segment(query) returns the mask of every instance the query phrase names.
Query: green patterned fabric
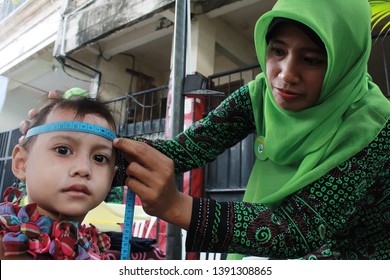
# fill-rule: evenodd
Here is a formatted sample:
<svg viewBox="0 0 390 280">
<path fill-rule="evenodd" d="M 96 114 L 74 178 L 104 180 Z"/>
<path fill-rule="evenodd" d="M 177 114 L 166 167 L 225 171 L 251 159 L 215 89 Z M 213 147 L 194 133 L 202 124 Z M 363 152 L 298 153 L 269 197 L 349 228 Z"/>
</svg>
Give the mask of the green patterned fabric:
<svg viewBox="0 0 390 280">
<path fill-rule="evenodd" d="M 197 252 L 232 252 L 278 259 L 294 258 L 311 259 L 390 259 L 390 120 L 372 141 L 357 153 L 302 189 L 287 197 L 280 206 L 274 209 L 259 203 L 237 202 L 219 202 L 208 199 L 194 199 L 192 221 L 187 233 L 186 250 Z M 176 172 L 182 172 L 204 165 L 213 160 L 227 148 L 232 146 L 255 130 L 252 107 L 248 86 L 243 86 L 226 99 L 204 119 L 195 123 L 174 139 L 153 141 L 142 139 L 137 139 L 146 142 L 173 159 L 175 163 Z"/>
<path fill-rule="evenodd" d="M 355 155 L 293 194 L 285 198 L 281 204 L 274 209 L 260 203 L 238 202 L 219 202 L 204 198 L 194 198 L 192 221 L 187 233 L 186 246 L 187 251 L 200 252 L 218 252 L 241 253 L 247 255 L 266 257 L 275 259 L 390 259 L 390 120 L 370 143 Z M 219 119 L 216 124 L 213 111 L 208 117 L 195 125 L 197 129 L 189 129 L 186 134 L 189 139 L 177 142 L 187 153 L 180 153 L 180 162 L 185 162 L 185 155 L 191 151 L 194 159 L 203 159 L 203 154 L 198 155 L 192 144 L 185 144 L 196 142 L 199 137 L 195 130 L 202 130 L 204 135 L 216 136 L 220 131 L 218 127 L 228 126 L 239 119 L 251 120 L 251 113 L 244 101 L 249 98 L 249 93 L 245 92 L 246 86 L 236 92 L 221 104 L 218 115 L 224 115 L 225 120 Z M 155 146 L 171 156 L 180 150 L 165 144 Z M 225 144 L 234 142 L 242 136 L 231 132 L 227 138 Z M 211 142 L 201 142 L 206 146 L 212 146 L 212 137 L 201 137 Z M 234 103 L 236 110 L 231 109 Z M 244 113 L 237 115 L 240 110 Z"/>
</svg>

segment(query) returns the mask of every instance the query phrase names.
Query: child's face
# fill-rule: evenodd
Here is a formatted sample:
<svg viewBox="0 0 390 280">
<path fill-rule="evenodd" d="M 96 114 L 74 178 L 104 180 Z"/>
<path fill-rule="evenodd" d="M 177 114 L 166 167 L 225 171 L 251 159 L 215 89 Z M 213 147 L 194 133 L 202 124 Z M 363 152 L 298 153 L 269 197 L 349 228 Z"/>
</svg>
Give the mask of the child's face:
<svg viewBox="0 0 390 280">
<path fill-rule="evenodd" d="M 109 190 L 116 171 L 115 162 L 115 153 L 112 146 L 112 142 L 102 137 L 88 133 L 59 131 L 37 135 L 35 140 L 27 153 L 25 150 L 25 177 L 29 202 L 36 202 L 40 213 L 56 218 L 72 219 L 81 222 L 85 215 L 104 200 Z M 65 121 L 74 121 L 75 113 L 71 111 L 62 109 L 56 109 L 48 115 L 46 123 Z M 81 121 L 94 124 L 111 129 L 106 120 L 94 115 L 86 115 Z"/>
<path fill-rule="evenodd" d="M 300 29 L 293 25 L 282 24 L 277 29 L 273 37 L 271 38 L 267 48 L 266 65 L 267 78 L 269 82 L 275 102 L 283 109 L 294 111 L 298 111 L 313 106 L 319 98 L 321 93 L 324 78 L 327 68 L 327 56 L 325 51 L 321 49 Z"/>
</svg>

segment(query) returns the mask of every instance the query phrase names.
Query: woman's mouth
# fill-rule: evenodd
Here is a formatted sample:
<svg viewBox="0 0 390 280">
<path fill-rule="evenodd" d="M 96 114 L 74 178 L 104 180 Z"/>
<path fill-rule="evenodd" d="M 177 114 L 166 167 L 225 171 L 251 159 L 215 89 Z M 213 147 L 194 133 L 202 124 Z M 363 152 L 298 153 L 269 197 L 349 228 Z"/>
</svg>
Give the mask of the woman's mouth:
<svg viewBox="0 0 390 280">
<path fill-rule="evenodd" d="M 295 93 L 290 91 L 282 90 L 284 89 L 275 88 L 275 89 L 280 97 L 282 99 L 286 101 L 293 101 L 301 97 L 301 95 Z"/>
</svg>

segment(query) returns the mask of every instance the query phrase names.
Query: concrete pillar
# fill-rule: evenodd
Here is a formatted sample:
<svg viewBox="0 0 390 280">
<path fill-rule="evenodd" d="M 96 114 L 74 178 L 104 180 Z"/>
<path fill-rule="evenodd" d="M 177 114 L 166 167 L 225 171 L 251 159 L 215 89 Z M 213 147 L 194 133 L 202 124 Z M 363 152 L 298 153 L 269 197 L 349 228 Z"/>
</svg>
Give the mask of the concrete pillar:
<svg viewBox="0 0 390 280">
<path fill-rule="evenodd" d="M 205 16 L 198 16 L 192 20 L 191 27 L 191 36 L 190 43 L 191 53 L 187 60 L 187 72 L 190 73 L 198 72 L 205 76 L 208 76 L 214 73 L 215 50 L 216 42 L 216 28 L 215 21 L 209 19 Z"/>
</svg>

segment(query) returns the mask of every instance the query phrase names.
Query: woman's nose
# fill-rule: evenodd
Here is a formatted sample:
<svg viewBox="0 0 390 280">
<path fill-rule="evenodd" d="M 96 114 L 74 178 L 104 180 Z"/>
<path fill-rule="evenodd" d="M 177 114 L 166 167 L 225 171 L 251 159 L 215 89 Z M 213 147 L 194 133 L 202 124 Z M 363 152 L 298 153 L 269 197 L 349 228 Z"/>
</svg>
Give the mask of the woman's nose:
<svg viewBox="0 0 390 280">
<path fill-rule="evenodd" d="M 281 62 L 281 67 L 279 75 L 280 79 L 286 84 L 295 84 L 299 82 L 300 78 L 299 73 L 299 69 L 298 65 L 293 57 L 290 56 L 285 58 L 285 59 L 282 64 Z"/>
</svg>

